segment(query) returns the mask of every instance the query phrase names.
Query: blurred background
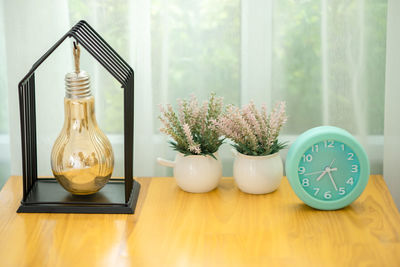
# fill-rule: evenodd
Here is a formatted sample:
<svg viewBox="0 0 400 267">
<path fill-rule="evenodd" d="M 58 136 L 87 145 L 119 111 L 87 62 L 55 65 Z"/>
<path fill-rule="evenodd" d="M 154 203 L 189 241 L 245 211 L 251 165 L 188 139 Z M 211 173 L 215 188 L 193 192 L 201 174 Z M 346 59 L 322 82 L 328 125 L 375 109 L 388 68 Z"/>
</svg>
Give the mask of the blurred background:
<svg viewBox="0 0 400 267">
<path fill-rule="evenodd" d="M 17 84 L 36 60 L 81 19 L 85 20 L 135 69 L 135 151 L 134 172 L 136 176 L 172 176 L 172 170 L 157 165 L 155 160 L 157 156 L 173 159 L 175 153 L 168 147 L 167 138 L 159 133 L 158 103 L 176 104 L 176 99 L 189 97 L 193 92 L 203 101 L 212 91 L 223 97 L 225 103 L 243 105 L 254 99 L 256 104 L 266 103 L 270 107 L 278 100 L 287 100 L 289 120 L 281 135 L 281 140 L 293 142 L 297 135 L 312 127 L 323 125 L 337 125 L 353 133 L 367 150 L 371 163 L 371 173 L 383 173 L 387 4 L 386 0 L 338 0 L 334 1 L 290 0 L 150 0 L 118 1 L 108 0 L 8 1 L 1 0 L 0 8 L 0 187 L 10 175 L 21 175 L 21 154 Z M 63 123 L 64 75 L 73 69 L 72 40 L 67 40 L 39 69 L 36 76 L 39 176 L 51 175 L 50 162 L 50 151 Z M 107 133 L 113 145 L 116 158 L 115 176 L 123 176 L 123 143 L 122 88 L 87 52 L 82 51 L 82 68 L 91 74 L 93 92 L 96 99 L 96 113 L 101 129 Z M 224 176 L 231 176 L 233 158 L 228 145 L 223 145 L 220 152 L 224 165 Z"/>
</svg>

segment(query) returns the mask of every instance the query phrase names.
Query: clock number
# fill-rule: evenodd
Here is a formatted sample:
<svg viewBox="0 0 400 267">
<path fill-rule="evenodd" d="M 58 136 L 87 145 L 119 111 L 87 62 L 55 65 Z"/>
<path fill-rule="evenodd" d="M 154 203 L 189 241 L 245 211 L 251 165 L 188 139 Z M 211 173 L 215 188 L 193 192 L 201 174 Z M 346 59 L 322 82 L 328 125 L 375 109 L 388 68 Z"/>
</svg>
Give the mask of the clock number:
<svg viewBox="0 0 400 267">
<path fill-rule="evenodd" d="M 343 144 L 341 146 L 343 152 L 345 149 L 345 145 Z"/>
<path fill-rule="evenodd" d="M 352 169 L 351 172 L 358 172 L 358 165 L 352 165 Z"/>
<path fill-rule="evenodd" d="M 306 167 L 299 167 L 298 172 L 299 170 L 299 174 L 304 174 L 306 169 L 304 168 Z"/>
<path fill-rule="evenodd" d="M 326 191 L 324 194 L 324 198 L 326 199 L 330 199 L 332 196 L 331 191 Z"/>
<path fill-rule="evenodd" d="M 314 192 L 315 190 L 314 196 L 316 196 L 320 190 L 320 188 L 313 188 Z"/>
<path fill-rule="evenodd" d="M 302 180 L 302 184 L 304 187 L 308 187 L 310 185 L 309 180 L 310 179 L 306 178 Z"/>
<path fill-rule="evenodd" d="M 347 192 L 345 192 L 345 188 L 343 187 L 339 187 L 339 195 L 343 195 Z"/>
<path fill-rule="evenodd" d="M 353 159 L 354 155 L 353 153 L 348 153 L 348 157 L 347 160 L 355 160 Z"/>
<path fill-rule="evenodd" d="M 354 181 L 353 182 L 353 177 L 351 177 L 346 181 L 346 185 L 347 184 L 353 185 Z"/>
<path fill-rule="evenodd" d="M 334 148 L 334 141 L 324 141 L 325 145 L 325 147 L 332 148 Z"/>
<path fill-rule="evenodd" d="M 318 152 L 319 150 L 319 148 L 317 144 L 316 144 L 312 146 L 312 152 Z"/>
<path fill-rule="evenodd" d="M 312 155 L 311 154 L 305 155 L 304 153 L 303 157 L 303 161 L 305 162 L 308 161 L 306 162 L 311 162 L 312 160 Z"/>
</svg>

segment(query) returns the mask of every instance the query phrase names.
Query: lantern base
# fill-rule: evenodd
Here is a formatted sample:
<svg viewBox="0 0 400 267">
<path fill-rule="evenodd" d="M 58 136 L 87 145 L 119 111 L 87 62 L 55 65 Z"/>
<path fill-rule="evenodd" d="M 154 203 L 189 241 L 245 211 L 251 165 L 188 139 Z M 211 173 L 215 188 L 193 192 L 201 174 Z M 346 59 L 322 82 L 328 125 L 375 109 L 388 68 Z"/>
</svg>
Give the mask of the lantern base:
<svg viewBox="0 0 400 267">
<path fill-rule="evenodd" d="M 32 187 L 25 201 L 22 201 L 20 206 L 17 211 L 19 213 L 86 213 L 109 214 L 133 214 L 135 210 L 140 189 L 140 185 L 137 181 L 133 180 L 133 186 L 128 203 L 125 203 L 125 188 L 124 179 L 112 179 L 97 193 L 90 195 L 73 195 L 62 188 L 60 184 L 53 178 L 39 178 Z"/>
</svg>

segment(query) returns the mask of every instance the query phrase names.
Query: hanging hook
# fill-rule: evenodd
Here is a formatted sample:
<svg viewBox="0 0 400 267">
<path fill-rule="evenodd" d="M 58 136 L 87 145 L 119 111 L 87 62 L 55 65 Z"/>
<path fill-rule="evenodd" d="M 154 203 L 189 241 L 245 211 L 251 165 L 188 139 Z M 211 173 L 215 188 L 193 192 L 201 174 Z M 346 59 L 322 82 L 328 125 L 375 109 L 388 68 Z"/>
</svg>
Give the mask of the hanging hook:
<svg viewBox="0 0 400 267">
<path fill-rule="evenodd" d="M 75 41 L 73 42 L 74 48 L 73 52 L 75 64 L 75 72 L 78 73 L 80 72 L 80 49 L 79 45 L 77 41 L 75 43 Z"/>
</svg>

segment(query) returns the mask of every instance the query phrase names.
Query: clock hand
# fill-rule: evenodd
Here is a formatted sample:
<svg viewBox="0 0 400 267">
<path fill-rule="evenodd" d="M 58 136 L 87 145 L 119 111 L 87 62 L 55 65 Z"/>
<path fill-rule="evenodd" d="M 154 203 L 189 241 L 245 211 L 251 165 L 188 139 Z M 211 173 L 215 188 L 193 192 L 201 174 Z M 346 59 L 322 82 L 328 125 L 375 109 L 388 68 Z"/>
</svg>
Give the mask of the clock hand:
<svg viewBox="0 0 400 267">
<path fill-rule="evenodd" d="M 338 191 L 337 187 L 331 174 L 329 170 L 328 173 L 328 174 L 333 184 L 336 191 Z"/>
<path fill-rule="evenodd" d="M 325 171 L 323 171 L 321 175 L 315 180 L 318 181 L 327 173 L 326 169 Z"/>
<path fill-rule="evenodd" d="M 323 171 L 318 171 L 305 174 L 304 174 L 305 176 L 308 175 L 316 174 L 321 173 L 321 175 L 315 180 L 318 181 L 328 172 L 329 176 L 330 175 L 330 171 L 337 171 L 337 168 L 331 168 L 331 167 L 335 161 L 335 159 L 333 159 L 332 162 L 331 162 L 329 167 L 328 167 Z M 336 189 L 336 185 L 335 183 L 335 187 Z M 333 182 L 334 184 L 334 181 Z"/>
<path fill-rule="evenodd" d="M 332 169 L 330 168 L 333 164 L 335 160 L 334 158 L 330 164 L 330 166 L 326 168 L 316 180 L 317 181 L 319 181 L 328 171 L 329 176 L 330 175 L 330 171 L 333 170 L 335 170 L 336 172 L 337 168 L 332 168 Z M 333 182 L 336 189 L 337 190 L 336 184 L 335 184 L 333 180 L 331 181 Z"/>
<path fill-rule="evenodd" d="M 336 159 L 333 159 L 329 166 L 329 168 L 332 166 L 335 160 Z"/>
<path fill-rule="evenodd" d="M 303 175 L 309 175 L 316 174 L 324 172 L 325 171 L 315 171 L 317 172 L 313 172 L 305 174 Z"/>
</svg>

